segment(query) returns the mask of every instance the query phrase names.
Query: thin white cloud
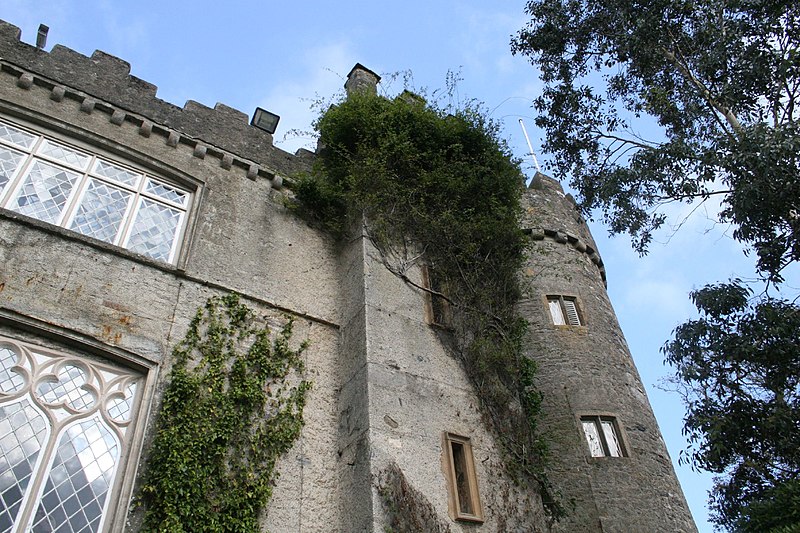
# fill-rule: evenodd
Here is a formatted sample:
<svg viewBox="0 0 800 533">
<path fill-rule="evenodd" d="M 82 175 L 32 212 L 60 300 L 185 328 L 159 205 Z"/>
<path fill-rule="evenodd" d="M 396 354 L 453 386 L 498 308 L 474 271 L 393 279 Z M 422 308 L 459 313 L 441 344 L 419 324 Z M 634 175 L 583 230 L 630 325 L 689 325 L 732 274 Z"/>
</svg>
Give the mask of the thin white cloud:
<svg viewBox="0 0 800 533">
<path fill-rule="evenodd" d="M 143 43 L 153 42 L 151 38 L 144 20 L 139 18 L 132 18 L 128 15 L 121 13 L 117 4 L 108 0 L 103 0 L 96 6 L 101 15 L 101 22 L 114 51 L 124 58 L 133 55 L 133 50 L 141 50 Z"/>
<path fill-rule="evenodd" d="M 275 144 L 286 151 L 293 152 L 300 148 L 315 149 L 316 139 L 311 133 L 313 121 L 317 118 L 318 110 L 311 107 L 317 102 L 324 101 L 341 91 L 347 74 L 356 62 L 354 53 L 346 42 L 338 42 L 310 49 L 305 55 L 302 61 L 303 66 L 298 77 L 284 79 L 255 104 L 280 115 L 281 119 L 275 137 Z"/>
<path fill-rule="evenodd" d="M 514 69 L 514 63 L 510 53 L 510 35 L 520 27 L 519 18 L 508 13 L 492 10 L 469 10 L 456 15 L 464 20 L 454 26 L 465 28 L 457 34 L 459 36 L 457 44 L 461 51 L 461 60 L 463 65 L 475 74 L 490 75 L 500 73 L 511 74 Z M 489 67 L 496 72 L 491 72 Z"/>
<path fill-rule="evenodd" d="M 624 303 L 626 313 L 636 313 L 655 321 L 678 322 L 684 319 L 692 313 L 692 306 L 687 297 L 686 282 L 681 279 L 663 279 L 646 278 L 634 280 L 626 285 Z"/>
</svg>

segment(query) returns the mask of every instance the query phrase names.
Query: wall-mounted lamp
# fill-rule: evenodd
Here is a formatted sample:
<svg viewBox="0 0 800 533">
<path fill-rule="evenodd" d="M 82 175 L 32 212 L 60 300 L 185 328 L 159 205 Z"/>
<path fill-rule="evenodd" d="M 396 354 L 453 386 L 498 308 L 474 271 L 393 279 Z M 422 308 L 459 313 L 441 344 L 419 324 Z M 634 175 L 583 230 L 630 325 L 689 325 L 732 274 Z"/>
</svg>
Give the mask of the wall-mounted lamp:
<svg viewBox="0 0 800 533">
<path fill-rule="evenodd" d="M 49 31 L 49 27 L 44 24 L 40 24 L 38 29 L 36 43 L 36 47 L 40 49 L 44 49 L 46 45 L 47 37 Z"/>
<path fill-rule="evenodd" d="M 250 124 L 271 134 L 275 133 L 280 118 L 279 116 L 257 106 Z"/>
</svg>

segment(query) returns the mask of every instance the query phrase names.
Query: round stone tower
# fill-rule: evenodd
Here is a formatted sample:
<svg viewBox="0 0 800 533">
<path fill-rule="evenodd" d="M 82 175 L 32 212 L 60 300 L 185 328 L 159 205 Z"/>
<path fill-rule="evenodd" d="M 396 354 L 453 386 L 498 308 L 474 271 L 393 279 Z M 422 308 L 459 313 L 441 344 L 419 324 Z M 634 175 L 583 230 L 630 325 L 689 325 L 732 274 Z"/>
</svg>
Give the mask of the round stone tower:
<svg viewBox="0 0 800 533">
<path fill-rule="evenodd" d="M 567 517 L 554 529 L 567 532 L 688 532 L 696 529 L 640 378 L 606 292 L 604 267 L 593 239 L 571 196 L 565 194 L 557 181 L 538 173 L 523 195 L 523 228 L 530 233 L 531 244 L 523 275 L 524 296 L 519 309 L 530 324 L 525 352 L 539 364 L 538 385 L 544 396 L 541 426 L 550 444 L 549 478 L 556 488 L 567 511 Z"/>
</svg>

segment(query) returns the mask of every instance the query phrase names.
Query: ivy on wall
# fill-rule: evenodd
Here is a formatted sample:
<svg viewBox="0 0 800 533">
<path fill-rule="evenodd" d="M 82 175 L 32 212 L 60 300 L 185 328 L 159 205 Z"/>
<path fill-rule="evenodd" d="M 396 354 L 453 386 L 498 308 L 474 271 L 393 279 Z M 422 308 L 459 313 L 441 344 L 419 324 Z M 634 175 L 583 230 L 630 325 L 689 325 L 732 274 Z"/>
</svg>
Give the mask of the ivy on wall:
<svg viewBox="0 0 800 533">
<path fill-rule="evenodd" d="M 528 327 L 515 308 L 520 295 L 519 277 L 527 242 L 519 226 L 521 189 L 524 180 L 497 128 L 475 103 L 442 109 L 407 91 L 392 99 L 358 91 L 324 113 L 316 124 L 322 149 L 311 174 L 299 180 L 295 189 L 299 210 L 341 238 L 363 220 L 365 232 L 380 252 L 386 267 L 409 284 L 425 290 L 408 275 L 410 267 L 422 260 L 434 275 L 432 297 L 447 301 L 451 310 L 450 337 L 480 397 L 483 411 L 505 452 L 507 469 L 516 481 L 539 484 L 547 510 L 555 517 L 563 511 L 551 494 L 543 467 L 547 447 L 536 430 L 541 398 L 533 383 L 536 364 L 522 353 L 522 340 Z"/>
<path fill-rule="evenodd" d="M 303 370 L 301 356 L 305 343 L 295 350 L 290 347 L 292 324 L 291 319 L 273 339 L 268 328 L 257 323 L 255 313 L 243 303 L 235 293 L 222 297 L 212 297 L 196 314 L 185 337 L 173 350 L 174 362 L 164 394 L 155 438 L 147 463 L 140 499 L 145 506 L 143 531 L 164 532 L 257 532 L 259 514 L 271 496 L 277 459 L 298 439 L 303 423 L 303 410 L 310 383 L 298 377 Z"/>
</svg>

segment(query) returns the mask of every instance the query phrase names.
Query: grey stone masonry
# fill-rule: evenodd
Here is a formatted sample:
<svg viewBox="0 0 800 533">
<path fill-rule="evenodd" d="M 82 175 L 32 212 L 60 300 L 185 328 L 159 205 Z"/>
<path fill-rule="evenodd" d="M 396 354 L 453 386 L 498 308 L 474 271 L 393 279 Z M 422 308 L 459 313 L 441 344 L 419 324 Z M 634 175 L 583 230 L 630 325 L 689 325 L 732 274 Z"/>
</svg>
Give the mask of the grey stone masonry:
<svg viewBox="0 0 800 533">
<path fill-rule="evenodd" d="M 347 77 L 345 84 L 345 89 L 348 94 L 364 91 L 371 94 L 377 94 L 377 85 L 380 81 L 381 77 L 358 62 L 351 70 Z"/>
<path fill-rule="evenodd" d="M 554 530 L 568 532 L 691 532 L 696 530 L 646 394 L 605 289 L 605 271 L 594 241 L 572 198 L 564 194 L 558 182 L 539 173 L 523 196 L 523 228 L 530 229 L 532 244 L 523 273 L 525 296 L 518 306 L 530 325 L 525 352 L 538 363 L 537 385 L 544 395 L 542 423 L 553 451 L 549 476 L 566 502 L 574 501 L 574 508 Z M 585 419 L 615 422 L 624 457 L 592 456 L 582 424 Z M 577 307 L 581 325 L 556 325 L 549 309 L 549 298 L 556 296 L 569 298 Z"/>
<path fill-rule="evenodd" d="M 316 155 L 303 149 L 292 155 L 273 146 L 271 135 L 248 124 L 248 115 L 218 102 L 213 109 L 191 100 L 181 108 L 157 98 L 157 86 L 131 75 L 129 63 L 98 50 L 88 57 L 57 44 L 50 53 L 19 41 L 19 29 L 0 20 L 0 121 L 0 177 L 0 337 L 0 392 L 3 409 L 18 401 L 35 371 L 9 355 L 13 346 L 29 346 L 64 357 L 81 370 L 102 364 L 138 377 L 128 421 L 119 425 L 119 456 L 102 521 L 102 531 L 140 531 L 143 511 L 131 503 L 140 487 L 171 362 L 171 350 L 187 331 L 192 318 L 209 297 L 237 292 L 267 325 L 279 327 L 294 318 L 294 342 L 311 341 L 305 353 L 305 379 L 311 380 L 301 437 L 277 465 L 279 475 L 261 528 L 276 533 L 353 533 L 386 531 L 390 513 L 404 508 L 431 518 L 430 531 L 473 532 L 691 532 L 695 529 L 652 412 L 606 292 L 604 263 L 583 220 L 557 182 L 540 174 L 523 194 L 523 227 L 532 241 L 524 271 L 525 296 L 518 307 L 530 324 L 525 353 L 539 364 L 538 384 L 545 395 L 543 422 L 553 453 L 549 475 L 567 502 L 568 518 L 554 525 L 546 517 L 539 492 L 523 488 L 506 474 L 502 452 L 481 411 L 481 402 L 441 326 L 430 323 L 424 271 L 419 261 L 382 257 L 360 225 L 344 243 L 307 224 L 286 207 L 294 175 L 309 171 Z M 451 441 L 473 452 L 476 512 L 468 517 L 455 513 L 459 484 L 450 467 Z M 133 228 L 147 209 L 153 210 L 146 231 L 170 233 L 169 252 L 158 256 L 119 238 L 102 237 L 108 225 Z M 29 494 L 7 515 L 20 532 L 29 526 L 50 462 L 33 460 Z M 613 424 L 623 457 L 593 456 L 583 426 Z M 380 76 L 359 64 L 348 75 L 346 90 L 375 92 Z M 97 208 L 91 238 L 76 223 L 84 203 Z M 73 411 L 24 394 L 53 420 Z M 549 308 L 561 305 L 581 324 L 554 325 Z M 409 501 L 386 501 L 388 479 L 398 480 Z M 0 466 L 0 480 L 18 475 Z M 58 149 L 87 162 L 82 168 Z M 3 446 L 14 446 L 15 433 L 3 438 Z M 25 179 L 39 187 L 24 195 Z M 119 198 L 138 198 L 121 208 Z M 28 209 L 37 201 L 45 214 Z M 107 215 L 116 208 L 121 222 Z M 39 366 L 46 356 L 31 356 Z"/>
</svg>

